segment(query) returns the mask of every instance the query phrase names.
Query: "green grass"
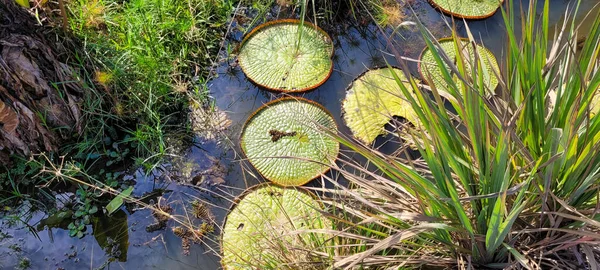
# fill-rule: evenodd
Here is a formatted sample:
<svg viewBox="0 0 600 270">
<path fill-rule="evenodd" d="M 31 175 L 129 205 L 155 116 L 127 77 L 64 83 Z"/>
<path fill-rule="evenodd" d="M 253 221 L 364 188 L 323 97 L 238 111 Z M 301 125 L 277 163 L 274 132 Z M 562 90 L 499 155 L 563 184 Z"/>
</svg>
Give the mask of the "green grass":
<svg viewBox="0 0 600 270">
<path fill-rule="evenodd" d="M 186 1 L 164 0 L 105 1 L 101 0 L 81 0 L 72 2 L 67 7 L 70 12 L 70 28 L 75 36 L 85 41 L 85 52 L 95 61 L 96 73 L 91 77 L 111 105 L 88 104 L 92 107 L 104 106 L 104 115 L 91 116 L 92 131 L 96 127 L 106 127 L 105 120 L 116 120 L 117 126 L 112 125 L 115 134 L 124 131 L 128 136 L 113 138 L 117 143 L 128 145 L 135 150 L 135 157 L 151 168 L 168 152 L 168 146 L 164 138 L 173 134 L 184 134 L 189 131 L 186 124 L 188 100 L 192 98 L 199 98 L 201 102 L 206 102 L 205 84 L 227 27 L 226 22 L 233 8 L 231 2 L 222 0 L 190 0 Z M 80 141 L 83 152 L 89 152 L 88 146 L 102 139 L 94 133 Z M 87 102 L 92 102 L 99 98 L 86 98 Z"/>
</svg>

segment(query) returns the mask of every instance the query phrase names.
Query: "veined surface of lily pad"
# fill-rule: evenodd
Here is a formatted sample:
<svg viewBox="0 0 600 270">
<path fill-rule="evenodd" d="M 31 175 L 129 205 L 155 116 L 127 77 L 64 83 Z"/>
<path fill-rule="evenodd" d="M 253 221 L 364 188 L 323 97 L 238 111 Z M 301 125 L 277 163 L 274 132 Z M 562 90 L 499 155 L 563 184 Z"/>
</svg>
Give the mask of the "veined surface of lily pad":
<svg viewBox="0 0 600 270">
<path fill-rule="evenodd" d="M 303 230 L 329 229 L 332 223 L 320 213 L 321 206 L 309 194 L 294 188 L 284 188 L 273 185 L 260 185 L 247 191 L 243 197 L 231 211 L 227 217 L 223 230 L 222 239 L 222 249 L 223 253 L 222 264 L 225 269 L 287 269 L 295 269 L 294 261 L 289 261 L 281 257 L 294 258 L 299 263 L 309 263 L 308 251 L 323 251 L 322 247 L 328 237 L 326 234 L 304 232 L 300 233 L 294 233 Z"/>
<path fill-rule="evenodd" d="M 419 68 L 419 72 L 422 78 L 427 81 L 431 85 L 433 84 L 440 91 L 445 91 L 448 85 L 438 66 L 433 54 L 429 48 L 425 48 L 420 57 Z M 469 66 L 475 62 L 475 52 L 470 42 L 466 39 L 460 39 L 460 44 L 461 48 L 457 51 L 453 38 L 443 38 L 438 41 L 441 48 L 444 51 L 451 61 L 456 61 L 459 52 L 462 53 L 461 57 L 467 66 L 465 67 L 468 73 L 473 69 Z M 480 45 L 476 45 L 480 60 L 483 68 L 482 73 L 484 77 L 484 84 L 489 91 L 494 91 L 499 82 L 496 76 L 500 70 L 495 56 L 488 50 L 484 47 Z M 444 62 L 444 68 L 449 70 L 449 66 Z M 455 77 L 457 84 L 459 79 Z"/>
<path fill-rule="evenodd" d="M 459 18 L 472 19 L 481 19 L 486 18 L 491 16 L 499 9 L 503 2 L 503 0 L 430 0 L 432 5 L 446 13 Z"/>
<path fill-rule="evenodd" d="M 261 86 L 271 90 L 289 92 L 300 92 L 316 88 L 328 79 L 333 69 L 333 63 L 331 58 L 333 53 L 333 45 L 331 39 L 323 30 L 305 21 L 302 27 L 299 20 L 279 20 L 260 25 L 247 35 L 241 45 L 238 57 L 239 65 L 250 80 Z"/>
<path fill-rule="evenodd" d="M 283 98 L 268 103 L 257 110 L 248 120 L 243 128 L 240 143 L 243 151 L 252 165 L 267 179 L 278 184 L 285 186 L 302 185 L 326 172 L 337 157 L 339 150 L 339 144 L 336 140 L 325 133 L 324 129 L 337 130 L 336 123 L 328 111 L 318 104 L 302 98 Z"/>
<path fill-rule="evenodd" d="M 376 137 L 385 133 L 385 125 L 391 120 L 393 116 L 401 116 L 415 126 L 419 126 L 420 122 L 418 116 L 412 108 L 410 102 L 406 100 L 400 87 L 394 78 L 393 71 L 408 88 L 412 88 L 401 70 L 394 68 L 382 68 L 368 71 L 355 80 L 350 86 L 347 91 L 345 100 L 343 101 L 344 119 L 346 124 L 351 130 L 356 138 L 365 143 L 370 144 L 376 139 Z"/>
</svg>

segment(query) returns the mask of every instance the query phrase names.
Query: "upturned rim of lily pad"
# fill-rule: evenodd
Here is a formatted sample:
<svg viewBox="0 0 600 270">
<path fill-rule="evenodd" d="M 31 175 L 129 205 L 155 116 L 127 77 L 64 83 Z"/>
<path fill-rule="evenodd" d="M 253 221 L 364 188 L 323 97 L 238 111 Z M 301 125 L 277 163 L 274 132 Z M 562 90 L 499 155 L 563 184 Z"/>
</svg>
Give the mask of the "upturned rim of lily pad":
<svg viewBox="0 0 600 270">
<path fill-rule="evenodd" d="M 427 76 L 424 76 L 422 60 L 425 53 L 426 52 L 430 49 L 427 45 L 421 52 L 418 59 L 417 66 L 418 72 L 420 77 L 423 81 L 429 85 L 432 83 L 429 81 Z M 477 43 L 476 44 L 477 46 L 484 49 L 487 53 L 493 56 L 494 56 L 494 63 L 495 61 L 497 67 L 499 68 L 497 59 L 496 59 L 494 54 L 488 49 L 482 45 Z M 437 40 L 437 43 L 441 44 L 443 42 L 450 41 L 454 41 L 455 37 L 445 37 Z M 460 37 L 457 38 L 461 41 L 471 42 L 468 38 Z"/>
<path fill-rule="evenodd" d="M 220 234 L 220 254 L 224 254 L 224 236 L 225 232 L 224 228 L 227 223 L 230 214 L 248 194 L 250 194 L 262 188 L 275 187 L 283 189 L 288 189 L 297 191 L 309 196 L 322 210 L 324 205 L 315 194 L 304 187 L 300 186 L 284 186 L 277 183 L 271 182 L 263 182 L 247 188 L 240 194 L 233 199 L 232 205 L 228 208 L 227 213 L 224 218 L 221 228 L 223 228 Z M 228 269 L 227 265 L 224 262 L 223 258 L 221 258 L 220 263 L 223 269 Z M 325 216 L 322 217 L 326 218 Z"/>
<path fill-rule="evenodd" d="M 363 138 L 360 138 L 350 126 L 347 122 L 346 117 L 347 112 L 346 112 L 344 107 L 348 96 L 348 91 L 350 91 L 354 85 L 355 82 L 360 79 L 365 75 L 370 72 L 378 70 L 388 69 L 397 70 L 394 72 L 402 72 L 401 74 L 406 77 L 404 73 L 405 72 L 402 68 L 395 66 L 385 66 L 383 67 L 379 67 L 371 69 L 367 69 L 367 70 L 361 73 L 346 87 L 345 91 L 345 95 L 341 105 L 342 113 L 342 117 L 341 117 L 345 124 L 350 130 L 352 134 L 352 136 L 361 142 L 366 144 L 370 144 L 374 142 L 376 138 L 370 142 L 366 142 Z M 405 115 L 393 115 L 398 116 L 403 118 L 409 123 L 416 129 L 419 129 L 420 122 L 414 123 L 408 119 Z M 412 139 L 408 137 L 403 137 L 404 140 L 408 142 Z M 420 80 L 414 79 L 419 83 L 420 83 Z M 418 114 L 417 116 L 415 112 L 415 117 L 418 118 Z M 377 137 L 381 136 L 380 133 Z"/>
<path fill-rule="evenodd" d="M 452 16 L 458 18 L 475 20 L 479 20 L 488 18 L 492 16 L 500 9 L 504 2 L 504 0 L 499 0 L 499 4 L 497 8 L 493 11 L 490 13 L 488 13 L 480 15 L 466 15 L 457 13 L 449 10 L 439 5 L 436 1 L 437 0 L 428 0 L 433 7 L 440 10 L 444 13 Z"/>
<path fill-rule="evenodd" d="M 308 103 L 317 107 L 326 113 L 332 120 L 335 130 L 339 130 L 339 127 L 333 115 L 325 107 L 318 103 L 314 101 L 302 97 L 288 96 L 270 101 L 264 104 L 254 111 L 245 121 L 238 139 L 240 143 L 240 147 L 241 151 L 248 161 L 255 169 L 261 176 L 262 178 L 267 179 L 271 183 L 283 187 L 299 187 L 304 185 L 321 176 L 326 173 L 331 169 L 329 166 L 324 170 L 317 174 L 313 177 L 307 180 L 294 185 L 289 185 L 283 184 L 278 181 L 277 182 L 265 176 L 255 165 L 248 156 L 246 152 L 242 146 L 243 138 L 244 133 L 248 124 L 254 117 L 256 115 L 264 109 L 276 103 L 292 100 L 295 101 Z M 333 162 L 338 159 L 339 153 L 339 144 L 338 142 L 337 153 L 332 161 Z"/>
<path fill-rule="evenodd" d="M 290 90 L 271 87 L 267 85 L 260 83 L 256 81 L 248 75 L 246 68 L 241 64 L 239 65 L 246 76 L 250 81 L 259 86 L 268 90 L 276 92 L 291 93 L 301 93 L 312 90 L 320 86 L 326 82 L 330 77 L 333 72 L 334 65 L 332 57 L 333 57 L 335 49 L 331 38 L 328 33 L 323 30 L 323 29 L 312 23 L 307 21 L 303 21 L 296 19 L 279 19 L 277 20 L 271 21 L 261 24 L 257 26 L 247 34 L 245 36 L 238 46 L 236 50 L 239 53 L 247 42 L 250 39 L 257 33 L 262 30 L 266 28 L 281 24 L 298 24 L 302 23 L 306 26 L 313 28 L 324 36 L 331 45 L 331 49 L 329 53 L 329 59 L 331 62 L 330 68 L 326 76 L 320 81 L 312 86 L 294 90 Z"/>
</svg>

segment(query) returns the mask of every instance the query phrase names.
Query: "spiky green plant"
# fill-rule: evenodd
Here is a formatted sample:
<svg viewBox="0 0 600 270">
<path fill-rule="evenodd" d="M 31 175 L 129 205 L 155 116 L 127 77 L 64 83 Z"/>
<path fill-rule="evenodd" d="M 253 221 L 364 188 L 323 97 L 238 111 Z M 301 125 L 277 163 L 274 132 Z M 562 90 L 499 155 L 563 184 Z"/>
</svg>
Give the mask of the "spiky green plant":
<svg viewBox="0 0 600 270">
<path fill-rule="evenodd" d="M 430 87 L 432 93 L 423 90 L 415 78 L 405 74 L 410 84 L 401 81 L 401 74 L 395 74 L 401 91 L 396 95 L 406 97 L 422 122 L 421 134 L 411 134 L 418 143 L 420 158 L 414 159 L 386 155 L 339 135 L 340 143 L 365 157 L 377 170 L 363 167 L 348 157 L 342 159 L 342 166 L 336 168 L 351 184 L 351 189 L 338 185 L 328 193 L 336 195 L 323 202 L 337 211 L 341 242 L 346 243 L 333 268 L 349 268 L 369 265 L 374 267 L 436 265 L 475 268 L 573 269 L 598 266 L 600 227 L 598 220 L 598 191 L 600 179 L 600 117 L 590 115 L 590 104 L 600 84 L 599 60 L 600 46 L 600 18 L 597 14 L 594 23 L 581 50 L 576 47 L 576 25 L 574 20 L 569 21 L 556 37 L 549 37 L 549 1 L 544 2 L 542 16 L 536 14 L 537 1 L 532 0 L 529 9 L 524 12 L 520 38 L 515 33 L 514 1 L 509 1 L 508 12 L 502 11 L 507 33 L 503 74 L 495 74 L 500 82 L 495 97 L 484 97 L 485 77 L 479 52 L 468 58 L 460 54 L 454 59 L 449 59 L 423 27 L 422 32 L 448 86 L 449 98 L 443 100 L 435 86 Z M 476 42 L 469 33 L 470 42 Z"/>
</svg>

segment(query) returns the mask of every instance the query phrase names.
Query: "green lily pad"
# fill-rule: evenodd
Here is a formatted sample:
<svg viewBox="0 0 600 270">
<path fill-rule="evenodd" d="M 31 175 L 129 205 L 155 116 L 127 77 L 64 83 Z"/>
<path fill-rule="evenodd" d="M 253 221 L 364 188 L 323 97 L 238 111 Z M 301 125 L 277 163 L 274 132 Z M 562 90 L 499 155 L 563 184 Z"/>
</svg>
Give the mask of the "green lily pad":
<svg viewBox="0 0 600 270">
<path fill-rule="evenodd" d="M 227 216 L 222 235 L 222 249 L 223 253 L 222 262 L 224 269 L 280 269 L 285 265 L 287 269 L 302 268 L 294 263 L 310 263 L 309 252 L 313 251 L 326 252 L 324 246 L 332 246 L 325 241 L 331 236 L 321 233 L 299 232 L 303 230 L 331 229 L 331 222 L 320 213 L 320 205 L 308 194 L 298 189 L 290 188 L 284 188 L 273 185 L 259 185 L 247 191 L 242 198 Z"/>
<path fill-rule="evenodd" d="M 283 98 L 268 103 L 257 110 L 247 121 L 243 129 L 240 142 L 241 148 L 252 165 L 267 179 L 281 185 L 286 186 L 302 185 L 326 172 L 337 157 L 339 150 L 339 143 L 333 138 L 325 133 L 325 129 L 337 130 L 336 123 L 328 111 L 317 103 L 301 98 Z"/>
<path fill-rule="evenodd" d="M 499 8 L 502 4 L 504 0 L 430 0 L 430 3 L 435 7 L 439 9 L 443 12 L 458 18 L 473 19 L 481 19 L 489 17 L 493 15 Z"/>
<path fill-rule="evenodd" d="M 316 88 L 328 79 L 333 69 L 333 63 L 331 59 L 333 52 L 333 45 L 331 39 L 323 30 L 312 24 L 306 22 L 300 27 L 301 21 L 288 19 L 269 22 L 257 27 L 245 37 L 240 47 L 238 58 L 239 65 L 250 80 L 261 86 L 271 90 L 287 92 L 300 92 Z"/>
<path fill-rule="evenodd" d="M 349 87 L 346 93 L 346 97 L 342 105 L 344 113 L 343 117 L 346 124 L 350 129 L 355 137 L 366 144 L 372 143 L 376 137 L 385 133 L 385 125 L 395 116 L 403 117 L 413 125 L 417 127 L 421 124 L 418 116 L 412 108 L 410 102 L 406 100 L 400 87 L 394 78 L 393 72 L 403 81 L 407 88 L 411 89 L 412 87 L 408 82 L 402 70 L 394 68 L 383 68 L 368 71 L 355 80 Z"/>
<path fill-rule="evenodd" d="M 443 74 L 438 66 L 433 54 L 429 48 L 425 48 L 421 54 L 419 65 L 419 72 L 422 78 L 427 81 L 430 85 L 434 85 L 440 91 L 445 91 L 448 85 L 444 78 Z M 491 52 L 481 45 L 476 45 L 480 60 L 483 68 L 484 84 L 489 91 L 494 91 L 494 90 L 498 84 L 498 79 L 496 76 L 500 70 L 495 56 Z M 456 60 L 459 53 L 455 46 L 454 39 L 452 38 L 445 38 L 438 40 L 440 47 L 446 54 L 450 60 Z M 475 62 L 475 52 L 470 42 L 466 39 L 460 39 L 460 43 L 463 61 L 468 65 Z M 449 70 L 449 66 L 444 63 L 444 68 Z M 467 65 L 466 70 L 469 71 L 473 69 Z M 458 83 L 459 78 L 455 77 L 455 81 Z"/>
</svg>

